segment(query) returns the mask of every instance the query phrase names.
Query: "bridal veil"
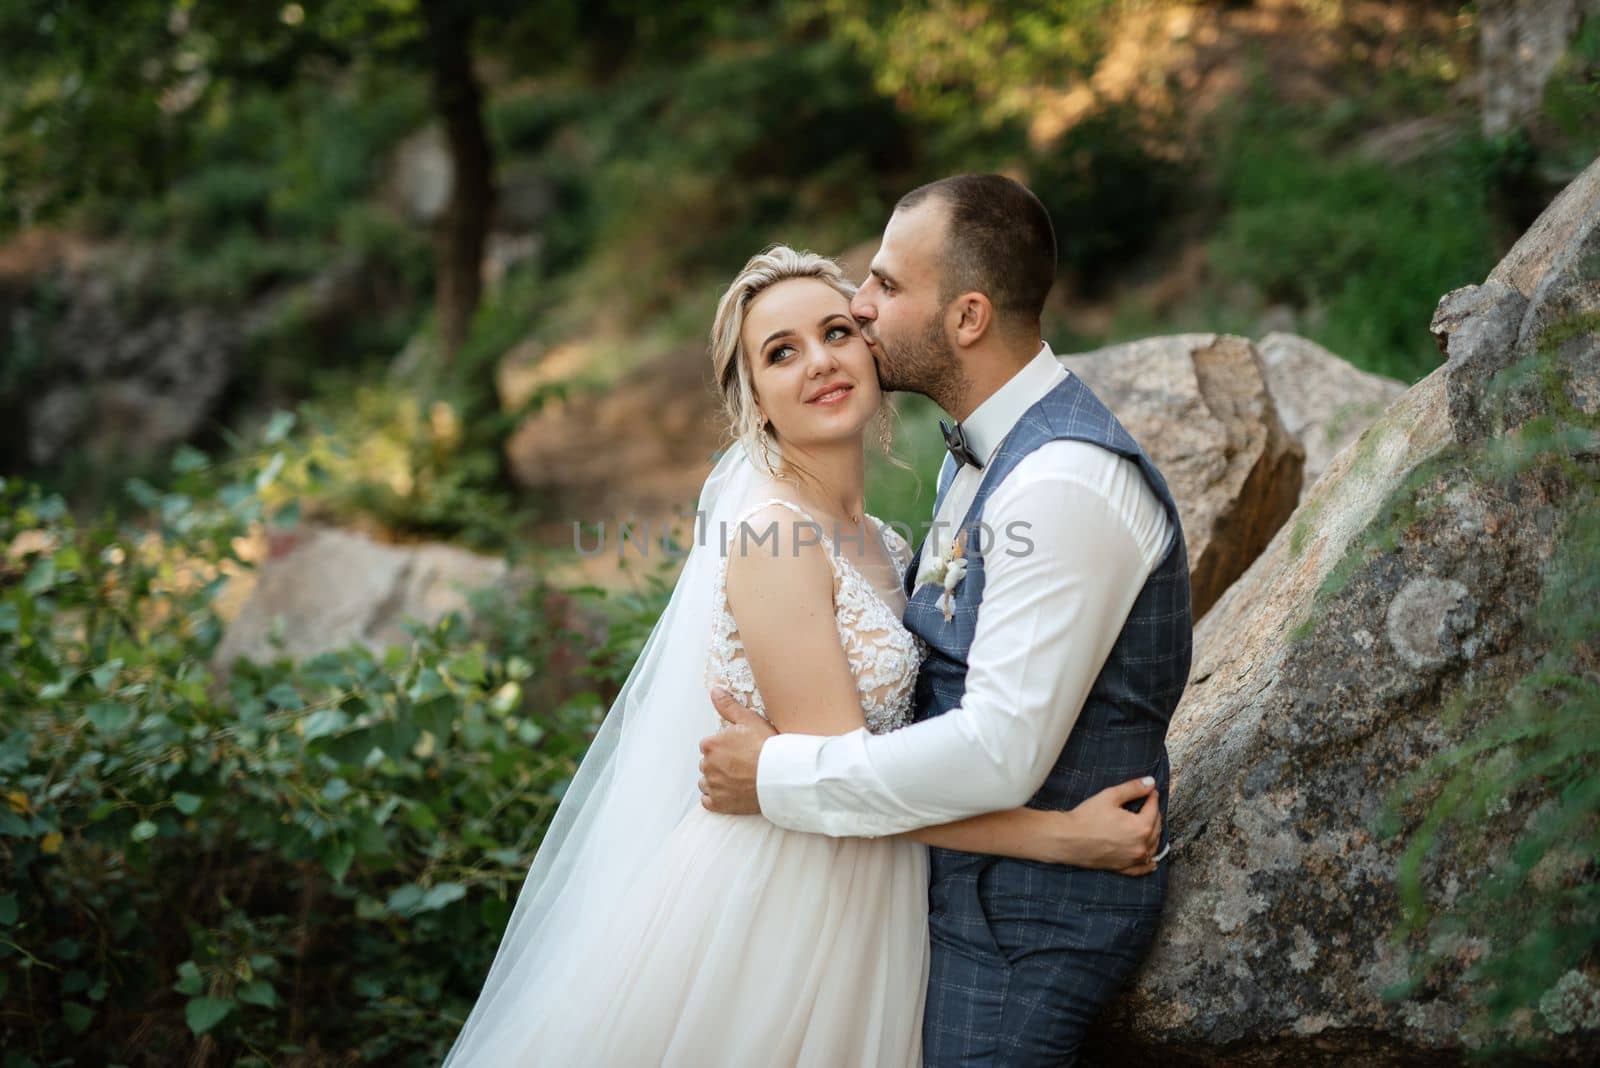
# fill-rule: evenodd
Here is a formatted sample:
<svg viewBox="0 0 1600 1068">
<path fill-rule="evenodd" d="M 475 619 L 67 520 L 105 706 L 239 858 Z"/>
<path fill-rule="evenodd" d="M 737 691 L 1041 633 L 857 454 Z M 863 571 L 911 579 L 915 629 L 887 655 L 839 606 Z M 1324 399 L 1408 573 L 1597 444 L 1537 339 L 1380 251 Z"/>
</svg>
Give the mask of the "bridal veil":
<svg viewBox="0 0 1600 1068">
<path fill-rule="evenodd" d="M 524 883 L 482 991 L 444 1063 L 449 1068 L 526 1063 L 528 1041 L 565 977 L 585 951 L 584 939 L 615 910 L 654 850 L 698 800 L 698 741 L 717 730 L 719 722 L 704 681 L 712 625 L 714 578 L 727 536 L 761 476 L 738 441 L 724 452 L 701 489 L 693 541 L 669 602 L 605 718 L 561 802 Z"/>
</svg>

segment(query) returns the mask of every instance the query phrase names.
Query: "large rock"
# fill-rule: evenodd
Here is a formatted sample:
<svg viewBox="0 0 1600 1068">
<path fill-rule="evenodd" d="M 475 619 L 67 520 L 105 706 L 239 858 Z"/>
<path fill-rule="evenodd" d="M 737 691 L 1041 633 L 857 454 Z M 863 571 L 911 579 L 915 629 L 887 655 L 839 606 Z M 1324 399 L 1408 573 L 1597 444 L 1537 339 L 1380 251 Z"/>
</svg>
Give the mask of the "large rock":
<svg viewBox="0 0 1600 1068">
<path fill-rule="evenodd" d="M 1404 382 L 1360 370 L 1311 340 L 1289 333 L 1270 333 L 1255 343 L 1266 372 L 1267 384 L 1278 413 L 1287 430 L 1301 442 L 1305 452 L 1301 499 L 1326 469 L 1331 459 L 1357 438 L 1385 409 L 1407 390 Z"/>
<path fill-rule="evenodd" d="M 510 577 L 506 562 L 446 545 L 397 546 L 376 542 L 362 535 L 339 530 L 310 528 L 275 536 L 270 551 L 254 573 L 234 578 L 249 590 L 230 590 L 228 597 L 241 603 L 216 652 L 216 660 L 225 667 L 239 657 L 263 661 L 282 656 L 301 658 L 358 644 L 377 652 L 412 641 L 400 623 L 408 618 L 431 624 L 450 612 L 467 610 L 470 592 L 503 585 Z"/>
<path fill-rule="evenodd" d="M 518 426 L 505 445 L 509 466 L 518 483 L 536 492 L 567 520 L 598 522 L 669 513 L 694 503 L 709 457 L 724 439 L 724 421 L 710 379 L 710 365 L 699 343 L 664 352 L 600 391 L 572 388 L 549 399 Z M 504 406 L 517 409 L 540 389 L 580 380 L 595 354 L 581 343 L 545 350 L 535 344 L 522 344 L 507 354 L 497 371 L 497 384 Z"/>
<path fill-rule="evenodd" d="M 1375 826 L 1396 786 L 1426 761 L 1480 731 L 1520 693 L 1560 703 L 1536 687 L 1534 669 L 1592 676 L 1600 657 L 1600 631 L 1572 618 L 1567 585 L 1600 565 L 1589 559 L 1600 491 L 1600 334 L 1600 167 L 1598 161 L 1560 197 L 1485 284 L 1444 297 L 1433 327 L 1449 362 L 1403 396 L 1332 464 L 1270 546 L 1197 628 L 1194 670 L 1168 739 L 1174 771 L 1172 900 L 1152 956 L 1106 1022 L 1100 1041 L 1119 1064 L 1458 1064 L 1474 1040 L 1467 968 L 1493 947 L 1474 926 L 1450 936 L 1430 927 L 1403 935 L 1396 881 L 1401 855 L 1434 795 L 1413 796 L 1398 807 L 1403 834 L 1386 838 Z M 1555 802 L 1554 791 L 1535 780 L 1504 795 L 1469 827 L 1454 827 L 1420 861 L 1425 900 L 1444 910 L 1485 886 L 1488 873 Z M 1600 976 L 1592 949 L 1521 1018 L 1523 1033 L 1553 1037 L 1550 1055 L 1576 1060 L 1600 1048 L 1600 1002 L 1590 997 Z M 1546 888 L 1581 885 L 1594 857 L 1555 858 L 1538 878 Z M 1438 955 L 1425 981 L 1400 997 L 1386 993 L 1413 972 L 1412 952 Z M 1509 749 L 1474 767 L 1488 775 Z M 1473 915 L 1479 929 L 1496 917 Z"/>
<path fill-rule="evenodd" d="M 244 344 L 238 317 L 215 308 L 173 306 L 143 299 L 160 264 L 154 255 L 119 245 L 104 245 L 40 257 L 27 272 L 0 272 L 0 304 L 9 318 L 0 327 L 20 348 L 4 357 L 16 361 L 9 386 L 23 392 L 22 427 L 6 427 L 4 436 L 20 435 L 19 459 L 33 467 L 55 466 L 74 456 L 88 471 L 102 465 L 147 462 L 195 433 L 214 415 Z"/>
<path fill-rule="evenodd" d="M 1146 339 L 1064 358 L 1064 363 L 1108 405 L 1161 469 L 1178 504 L 1188 547 L 1194 614 L 1200 617 L 1249 566 L 1294 509 L 1300 493 L 1305 452 L 1279 418 L 1260 357 L 1247 339 L 1224 335 L 1192 334 Z"/>
</svg>

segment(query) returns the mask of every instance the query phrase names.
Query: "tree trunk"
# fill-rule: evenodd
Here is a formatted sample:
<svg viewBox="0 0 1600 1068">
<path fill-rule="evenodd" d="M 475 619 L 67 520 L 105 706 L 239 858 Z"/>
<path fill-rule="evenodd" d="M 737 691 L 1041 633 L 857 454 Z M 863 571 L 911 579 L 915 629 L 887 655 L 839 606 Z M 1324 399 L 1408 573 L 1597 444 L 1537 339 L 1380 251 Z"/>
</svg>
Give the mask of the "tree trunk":
<svg viewBox="0 0 1600 1068">
<path fill-rule="evenodd" d="M 492 151 L 483 120 L 482 91 L 472 69 L 471 40 L 474 16 L 470 6 L 445 0 L 424 0 L 422 8 L 429 30 L 434 103 L 445 127 L 452 163 L 451 193 L 444 216 L 436 234 L 437 301 L 443 362 L 451 363 L 466 337 L 481 295 L 481 266 L 495 199 Z"/>
</svg>

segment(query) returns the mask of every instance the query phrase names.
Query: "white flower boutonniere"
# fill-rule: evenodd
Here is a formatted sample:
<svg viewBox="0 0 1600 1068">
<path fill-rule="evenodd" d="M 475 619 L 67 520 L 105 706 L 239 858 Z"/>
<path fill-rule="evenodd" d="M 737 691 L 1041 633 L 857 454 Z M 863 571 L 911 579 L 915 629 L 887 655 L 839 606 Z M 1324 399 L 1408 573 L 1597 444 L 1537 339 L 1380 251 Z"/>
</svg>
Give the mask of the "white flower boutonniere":
<svg viewBox="0 0 1600 1068">
<path fill-rule="evenodd" d="M 945 621 L 953 620 L 953 593 L 966 574 L 968 563 L 964 555 L 964 530 L 950 545 L 944 554 L 926 567 L 919 578 L 918 585 L 936 584 L 942 587 L 941 605 Z"/>
</svg>

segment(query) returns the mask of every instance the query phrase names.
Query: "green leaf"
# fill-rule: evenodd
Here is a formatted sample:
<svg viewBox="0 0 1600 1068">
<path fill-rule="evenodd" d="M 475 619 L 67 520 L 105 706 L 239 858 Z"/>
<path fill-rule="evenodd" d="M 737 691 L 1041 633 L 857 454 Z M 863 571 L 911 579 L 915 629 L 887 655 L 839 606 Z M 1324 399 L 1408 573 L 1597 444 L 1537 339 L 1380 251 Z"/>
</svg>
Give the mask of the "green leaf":
<svg viewBox="0 0 1600 1068">
<path fill-rule="evenodd" d="M 374 742 L 389 756 L 398 760 L 404 760 L 408 755 L 412 746 L 416 744 L 420 733 L 415 723 L 407 721 L 392 721 L 376 725 L 374 729 Z"/>
<path fill-rule="evenodd" d="M 88 1027 L 94 1018 L 94 1010 L 87 1006 L 74 1002 L 62 1002 L 62 1016 L 69 1029 L 75 1034 L 82 1034 Z"/>
<path fill-rule="evenodd" d="M 180 813 L 187 815 L 192 815 L 200 809 L 203 800 L 200 796 L 183 792 L 175 792 L 172 796 L 173 803 Z"/>
<path fill-rule="evenodd" d="M 384 983 L 378 978 L 368 975 L 358 975 L 352 981 L 352 989 L 359 995 L 370 1000 L 376 1000 L 384 996 L 386 989 Z"/>
<path fill-rule="evenodd" d="M 448 695 L 449 692 L 439 674 L 433 668 L 423 668 L 419 673 L 416 681 L 407 692 L 407 696 L 414 702 L 421 703 L 437 697 Z M 481 663 L 479 668 L 481 674 Z"/>
<path fill-rule="evenodd" d="M 417 912 L 438 910 L 466 896 L 466 889 L 462 884 L 451 882 L 436 884 L 426 892 L 417 906 Z"/>
<path fill-rule="evenodd" d="M 158 832 L 157 824 L 148 820 L 141 820 L 130 830 L 130 836 L 134 841 L 141 842 L 146 841 L 156 836 Z"/>
<path fill-rule="evenodd" d="M 64 673 L 54 681 L 40 688 L 37 695 L 42 701 L 55 701 L 66 694 L 78 677 L 78 672 L 69 671 Z"/>
<path fill-rule="evenodd" d="M 479 907 L 479 923 L 487 930 L 499 931 L 504 929 L 509 919 L 513 907 L 511 901 L 490 895 L 483 898 Z"/>
<path fill-rule="evenodd" d="M 14 894 L 0 894 L 0 926 L 11 926 L 16 922 L 19 912 L 17 900 Z"/>
<path fill-rule="evenodd" d="M 0 633 L 14 633 L 20 628 L 20 616 L 17 606 L 9 602 L 0 603 Z"/>
<path fill-rule="evenodd" d="M 197 1036 L 207 1033 L 232 1011 L 235 1004 L 232 999 L 220 998 L 212 996 L 203 996 L 190 999 L 185 1008 L 186 1021 L 192 1032 Z"/>
<path fill-rule="evenodd" d="M 285 455 L 280 452 L 274 454 L 266 466 L 256 477 L 255 484 L 257 491 L 265 490 L 275 481 L 285 465 Z"/>
<path fill-rule="evenodd" d="M 408 807 L 405 818 L 408 824 L 419 831 L 430 831 L 438 827 L 438 820 L 430 808 L 426 804 L 418 802 Z"/>
<path fill-rule="evenodd" d="M 410 915 L 420 904 L 424 895 L 423 888 L 414 884 L 408 884 L 397 889 L 391 893 L 386 903 L 386 907 L 393 913 L 401 915 Z"/>
<path fill-rule="evenodd" d="M 96 702 L 86 710 L 87 717 L 96 730 L 102 733 L 112 733 L 122 730 L 131 722 L 135 714 L 134 710 L 126 704 L 119 702 Z"/>
<path fill-rule="evenodd" d="M 449 739 L 458 706 L 455 701 L 447 698 L 439 698 L 413 708 L 413 717 L 420 728 L 431 733 L 437 741 Z"/>
<path fill-rule="evenodd" d="M 353 765 L 360 765 L 372 750 L 375 744 L 373 731 L 369 728 L 363 728 L 329 738 L 323 745 L 327 755 L 342 764 Z"/>
<path fill-rule="evenodd" d="M 324 865 L 335 880 L 341 884 L 354 859 L 356 850 L 354 842 L 350 840 L 331 840 L 325 844 L 321 852 Z"/>
<path fill-rule="evenodd" d="M 323 797 L 332 802 L 337 802 L 348 796 L 352 791 L 348 783 L 343 778 L 334 777 L 325 784 L 321 792 Z"/>
<path fill-rule="evenodd" d="M 474 648 L 453 657 L 446 663 L 446 670 L 453 677 L 463 682 L 480 683 L 484 680 L 485 674 L 484 662 L 481 650 Z"/>
<path fill-rule="evenodd" d="M 15 772 L 26 766 L 28 759 L 30 734 L 27 730 L 18 729 L 6 737 L 0 744 L 0 772 Z"/>
<path fill-rule="evenodd" d="M 105 799 L 96 803 L 89 811 L 88 818 L 91 822 L 97 822 L 104 819 L 117 809 L 117 802 L 111 799 Z"/>
<path fill-rule="evenodd" d="M 295 425 L 297 417 L 295 412 L 288 410 L 278 410 L 273 413 L 264 432 L 263 438 L 265 445 L 276 445 L 284 441 Z"/>
<path fill-rule="evenodd" d="M 54 586 L 56 578 L 56 570 L 54 560 L 47 557 L 36 562 L 30 570 L 22 585 L 22 589 L 28 594 L 36 596 L 49 590 Z"/>
<path fill-rule="evenodd" d="M 350 717 L 343 710 L 336 708 L 318 710 L 302 720 L 302 735 L 307 742 L 340 732 L 350 725 Z"/>
<path fill-rule="evenodd" d="M 240 987 L 236 994 L 238 1000 L 245 1003 L 270 1008 L 276 1005 L 276 997 L 273 985 L 265 979 L 256 979 Z"/>
<path fill-rule="evenodd" d="M 172 470 L 178 474 L 186 474 L 201 470 L 209 466 L 209 459 L 205 453 L 189 445 L 183 445 L 175 452 L 171 464 Z"/>
<path fill-rule="evenodd" d="M 112 659 L 93 669 L 90 673 L 90 677 L 97 690 L 106 691 L 123 667 L 123 661 L 119 659 Z"/>
<path fill-rule="evenodd" d="M 272 688 L 263 696 L 277 708 L 282 709 L 296 710 L 304 707 L 304 703 L 298 691 L 292 686 L 286 683 L 280 683 Z"/>
</svg>

